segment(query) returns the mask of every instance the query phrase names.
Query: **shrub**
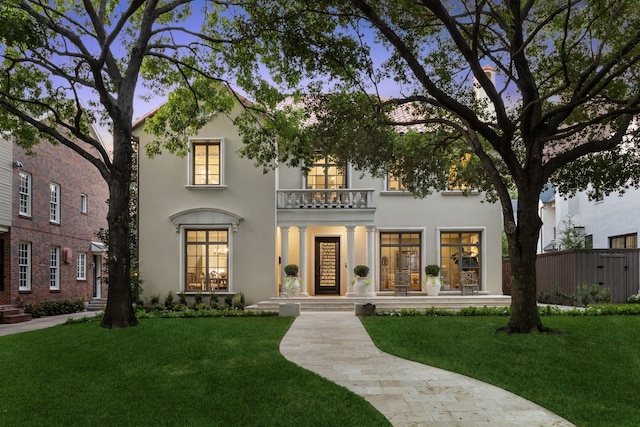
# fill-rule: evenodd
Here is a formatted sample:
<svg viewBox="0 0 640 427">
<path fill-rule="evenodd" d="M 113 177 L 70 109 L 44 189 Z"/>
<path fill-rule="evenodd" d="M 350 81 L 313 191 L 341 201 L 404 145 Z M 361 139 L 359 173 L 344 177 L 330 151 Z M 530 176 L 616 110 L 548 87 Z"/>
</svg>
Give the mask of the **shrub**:
<svg viewBox="0 0 640 427">
<path fill-rule="evenodd" d="M 225 296 L 225 302 L 228 307 L 231 308 L 233 304 L 233 300 L 234 296 L 233 294 L 229 294 Z"/>
<path fill-rule="evenodd" d="M 186 306 L 187 304 L 186 300 L 186 296 L 185 292 L 180 292 L 178 295 L 179 300 L 179 304 Z"/>
<path fill-rule="evenodd" d="M 160 303 L 160 296 L 158 295 L 152 295 L 150 299 L 150 305 L 159 305 Z"/>
<path fill-rule="evenodd" d="M 636 304 L 640 304 L 640 294 L 632 294 L 627 300 L 628 303 Z"/>
<path fill-rule="evenodd" d="M 201 292 L 199 290 L 195 295 L 195 303 L 198 304 L 202 303 L 203 299 L 203 296 Z"/>
<path fill-rule="evenodd" d="M 166 309 L 170 310 L 173 308 L 174 304 L 174 293 L 171 291 L 170 290 L 165 299 L 165 300 L 164 304 Z"/>
<path fill-rule="evenodd" d="M 289 264 L 284 267 L 285 274 L 288 276 L 297 276 L 299 271 L 299 269 L 298 265 L 294 264 Z"/>
<path fill-rule="evenodd" d="M 235 297 L 233 300 L 233 308 L 236 309 L 240 310 L 244 310 L 245 306 L 245 297 L 243 293 L 239 292 Z"/>
<path fill-rule="evenodd" d="M 210 300 L 210 304 L 209 304 L 211 308 L 216 309 L 218 306 L 218 295 L 216 294 L 212 294 Z"/>
<path fill-rule="evenodd" d="M 365 265 L 356 265 L 354 269 L 354 274 L 359 277 L 365 277 L 368 275 L 369 271 L 369 267 Z"/>
<path fill-rule="evenodd" d="M 80 298 L 69 300 L 69 299 L 53 301 L 46 300 L 38 302 L 32 304 L 28 303 L 22 304 L 21 308 L 27 313 L 31 314 L 35 318 L 67 314 L 78 312 L 84 310 L 84 303 Z"/>
</svg>

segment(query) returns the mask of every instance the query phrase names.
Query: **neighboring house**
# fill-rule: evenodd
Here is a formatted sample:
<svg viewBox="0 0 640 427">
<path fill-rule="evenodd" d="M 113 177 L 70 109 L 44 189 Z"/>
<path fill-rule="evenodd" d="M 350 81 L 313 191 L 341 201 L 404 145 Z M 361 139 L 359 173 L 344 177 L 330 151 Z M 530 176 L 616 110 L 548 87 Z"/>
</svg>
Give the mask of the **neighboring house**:
<svg viewBox="0 0 640 427">
<path fill-rule="evenodd" d="M 83 298 L 89 301 L 95 298 L 107 298 L 106 283 L 102 282 L 102 261 L 106 248 L 95 235 L 102 228 L 106 229 L 108 190 L 107 184 L 94 166 L 68 147 L 61 145 L 54 146 L 47 142 L 43 142 L 32 148 L 35 155 L 27 155 L 24 150 L 4 139 L 0 139 L 0 257 L 3 261 L 0 265 L 0 304 L 12 305 L 20 303 L 32 303 L 44 300 Z"/>
<path fill-rule="evenodd" d="M 199 133 L 189 138 L 190 152 L 184 159 L 167 152 L 150 159 L 144 155 L 144 147 L 152 138 L 144 132 L 144 118 L 134 124 L 134 133 L 139 139 L 139 262 L 145 297 L 164 296 L 169 292 L 204 293 L 245 293 L 248 305 L 279 295 L 284 266 L 291 263 L 299 264 L 302 283 L 301 295 L 312 297 L 330 295 L 343 296 L 348 295 L 355 265 L 364 264 L 370 267 L 369 277 L 377 294 L 393 293 L 397 276 L 409 277 L 412 288 L 419 291 L 426 264 L 440 264 L 445 289 L 458 291 L 460 272 L 470 270 L 478 276 L 482 293 L 501 294 L 501 210 L 499 204 L 484 203 L 481 194 L 462 195 L 461 191 L 453 190 L 418 199 L 402 189 L 402 183 L 392 176 L 380 180 L 354 170 L 350 165 L 336 163 L 333 159 L 319 157 L 306 176 L 300 168 L 281 166 L 277 171 L 265 174 L 248 159 L 237 157 L 236 152 L 242 145 L 241 138 L 229 117 L 217 113 Z"/>
<path fill-rule="evenodd" d="M 539 253 L 547 252 L 559 249 L 559 242 L 567 226 L 581 228 L 585 236 L 585 247 L 597 249 L 616 248 L 638 248 L 638 234 L 640 230 L 640 218 L 637 213 L 640 208 L 640 189 L 628 189 L 622 197 L 617 193 L 613 193 L 607 196 L 602 196 L 590 201 L 584 192 L 579 192 L 573 197 L 566 199 L 553 191 L 553 187 L 549 186 L 547 190 L 541 194 L 541 213 L 544 224 L 539 245 Z"/>
</svg>

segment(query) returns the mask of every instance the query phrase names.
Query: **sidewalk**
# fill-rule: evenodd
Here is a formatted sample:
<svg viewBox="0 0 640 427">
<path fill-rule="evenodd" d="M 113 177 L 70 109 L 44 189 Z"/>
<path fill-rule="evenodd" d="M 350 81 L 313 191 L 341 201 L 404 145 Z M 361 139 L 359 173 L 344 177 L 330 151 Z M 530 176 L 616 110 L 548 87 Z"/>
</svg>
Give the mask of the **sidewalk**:
<svg viewBox="0 0 640 427">
<path fill-rule="evenodd" d="M 573 426 L 568 421 L 533 403 L 499 388 L 464 376 L 399 358 L 385 353 L 376 348 L 358 318 L 351 312 L 304 312 L 295 321 L 281 342 L 280 351 L 289 360 L 361 395 L 390 420 L 393 426 L 527 426 Z"/>
<path fill-rule="evenodd" d="M 89 311 L 80 312 L 69 314 L 54 316 L 43 317 L 24 322 L 12 324 L 0 324 L 0 336 L 4 336 L 24 332 L 32 331 L 46 328 L 58 325 L 63 324 L 70 318 L 92 317 L 102 312 L 99 311 L 95 312 Z"/>
</svg>

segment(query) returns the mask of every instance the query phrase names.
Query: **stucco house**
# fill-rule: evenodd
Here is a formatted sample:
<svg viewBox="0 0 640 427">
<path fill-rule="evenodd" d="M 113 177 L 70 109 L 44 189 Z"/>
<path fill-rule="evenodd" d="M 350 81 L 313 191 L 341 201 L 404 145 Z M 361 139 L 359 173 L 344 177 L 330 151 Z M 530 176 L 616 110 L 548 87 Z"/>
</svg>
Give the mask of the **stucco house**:
<svg viewBox="0 0 640 427">
<path fill-rule="evenodd" d="M 585 192 L 579 192 L 573 197 L 566 199 L 555 192 L 551 185 L 541 194 L 540 209 L 544 223 L 539 246 L 539 253 L 549 252 L 558 249 L 558 242 L 567 226 L 578 227 L 584 232 L 586 247 L 597 249 L 612 248 L 616 249 L 627 248 L 638 248 L 638 233 L 640 229 L 640 219 L 637 214 L 640 204 L 640 190 L 632 188 L 626 190 L 624 194 L 613 193 L 609 195 L 602 195 L 591 201 Z"/>
<path fill-rule="evenodd" d="M 96 235 L 99 230 L 107 228 L 108 192 L 107 184 L 94 166 L 68 147 L 61 145 L 54 146 L 44 141 L 32 148 L 34 155 L 29 155 L 21 148 L 6 139 L 0 139 L 0 260 L 0 305 L 12 305 L 50 300 L 83 298 L 87 301 L 107 298 L 107 285 L 102 279 L 103 258 L 106 254 L 105 248 Z"/>
<path fill-rule="evenodd" d="M 381 180 L 355 170 L 349 165 L 337 163 L 334 159 L 319 157 L 307 175 L 299 168 L 280 166 L 276 171 L 265 174 L 249 160 L 235 155 L 243 143 L 231 119 L 241 111 L 239 106 L 231 115 L 217 114 L 196 134 L 189 137 L 190 150 L 185 158 L 165 152 L 151 159 L 142 153 L 139 158 L 139 258 L 145 298 L 155 295 L 163 297 L 169 292 L 225 294 L 243 292 L 249 305 L 280 295 L 285 265 L 297 263 L 302 284 L 300 295 L 311 298 L 327 296 L 347 297 L 352 291 L 353 269 L 357 264 L 370 266 L 371 295 L 393 294 L 400 273 L 409 278 L 414 294 L 420 292 L 426 264 L 440 265 L 445 291 L 459 296 L 460 272 L 471 270 L 479 281 L 481 293 L 501 295 L 501 212 L 499 204 L 484 203 L 482 194 L 463 195 L 461 191 L 451 190 L 419 199 L 402 189 L 402 183 L 391 175 Z M 139 154 L 152 138 L 144 132 L 145 118 L 134 124 L 134 133 L 139 140 Z"/>
</svg>

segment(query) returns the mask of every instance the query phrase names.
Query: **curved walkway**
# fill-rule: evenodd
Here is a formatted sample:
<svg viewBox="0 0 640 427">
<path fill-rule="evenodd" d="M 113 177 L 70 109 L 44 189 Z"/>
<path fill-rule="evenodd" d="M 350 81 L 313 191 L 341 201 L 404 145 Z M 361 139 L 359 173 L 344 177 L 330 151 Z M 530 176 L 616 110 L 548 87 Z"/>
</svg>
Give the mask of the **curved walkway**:
<svg viewBox="0 0 640 427">
<path fill-rule="evenodd" d="M 373 343 L 360 321 L 352 312 L 305 312 L 294 321 L 281 343 L 280 352 L 289 360 L 361 395 L 390 420 L 393 426 L 567 426 L 572 424 L 538 405 L 497 387 L 457 374 L 396 357 L 380 351 Z"/>
</svg>

